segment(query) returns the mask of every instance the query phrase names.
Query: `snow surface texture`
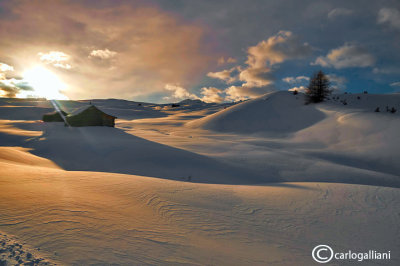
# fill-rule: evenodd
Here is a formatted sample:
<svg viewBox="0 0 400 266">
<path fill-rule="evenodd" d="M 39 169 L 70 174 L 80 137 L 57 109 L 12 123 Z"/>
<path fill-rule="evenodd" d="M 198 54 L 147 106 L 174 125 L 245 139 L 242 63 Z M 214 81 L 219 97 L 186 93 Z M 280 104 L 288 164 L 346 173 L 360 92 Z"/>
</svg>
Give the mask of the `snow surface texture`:
<svg viewBox="0 0 400 266">
<path fill-rule="evenodd" d="M 0 265 L 4 266 L 11 265 L 35 265 L 39 266 L 52 265 L 56 265 L 56 263 L 46 260 L 41 257 L 38 252 L 39 249 L 33 251 L 25 246 L 19 243 L 14 239 L 4 234 L 0 233 Z"/>
<path fill-rule="evenodd" d="M 6 249 L 3 259 L 14 265 L 20 249 L 33 254 L 29 259 L 23 256 L 24 262 L 50 263 L 82 265 L 312 265 L 311 251 L 317 244 L 326 244 L 337 250 L 392 250 L 393 260 L 362 263 L 366 265 L 399 265 L 400 218 L 399 113 L 386 112 L 386 106 L 400 108 L 400 95 L 337 95 L 326 103 L 305 105 L 302 96 L 284 92 L 275 92 L 257 99 L 237 104 L 216 105 L 187 100 L 176 107 L 116 100 L 91 100 L 100 109 L 117 117 L 117 128 L 90 127 L 86 128 L 67 128 L 61 123 L 44 123 L 39 120 L 42 114 L 53 110 L 48 101 L 0 99 L 0 230 L 16 243 L 28 243 L 14 250 Z M 70 112 L 89 104 L 89 101 L 61 101 L 64 110 Z M 380 113 L 373 112 L 380 105 Z"/>
</svg>

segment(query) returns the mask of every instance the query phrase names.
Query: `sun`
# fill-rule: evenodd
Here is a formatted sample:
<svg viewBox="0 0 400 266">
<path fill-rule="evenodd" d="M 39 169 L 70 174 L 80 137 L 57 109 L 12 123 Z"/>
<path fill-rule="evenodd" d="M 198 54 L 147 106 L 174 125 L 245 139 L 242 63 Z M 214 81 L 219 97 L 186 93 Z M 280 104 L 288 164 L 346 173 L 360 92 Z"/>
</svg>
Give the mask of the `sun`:
<svg viewBox="0 0 400 266">
<path fill-rule="evenodd" d="M 56 99 L 60 100 L 69 98 L 65 96 L 60 92 L 67 89 L 66 84 L 61 81 L 56 75 L 47 69 L 41 66 L 37 66 L 28 70 L 23 73 L 23 79 L 35 90 L 29 93 L 36 95 L 34 97 L 42 97 L 48 99 Z"/>
</svg>

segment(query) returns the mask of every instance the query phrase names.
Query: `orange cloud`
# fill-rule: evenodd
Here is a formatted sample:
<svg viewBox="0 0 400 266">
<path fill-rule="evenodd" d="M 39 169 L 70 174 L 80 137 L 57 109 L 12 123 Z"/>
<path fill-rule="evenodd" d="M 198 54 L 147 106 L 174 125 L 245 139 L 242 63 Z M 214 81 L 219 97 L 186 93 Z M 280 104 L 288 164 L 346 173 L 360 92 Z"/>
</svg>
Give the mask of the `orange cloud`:
<svg viewBox="0 0 400 266">
<path fill-rule="evenodd" d="M 90 7 L 77 2 L 55 1 L 43 0 L 39 9 L 35 1 L 17 1 L 8 3 L 6 9 L 10 15 L 0 18 L 0 56 L 8 56 L 21 73 L 23 69 L 48 62 L 40 61 L 38 53 L 46 54 L 50 51 L 58 51 L 69 56 L 68 63 L 72 69 L 62 68 L 59 61 L 47 65 L 68 84 L 67 97 L 74 98 L 109 97 L 132 98 L 164 91 L 165 84 L 182 84 L 182 86 L 191 86 L 201 79 L 215 59 L 212 53 L 204 48 L 203 41 L 205 30 L 202 26 L 188 23 L 155 7 L 141 4 L 102 8 Z M 93 57 L 105 58 L 105 56 L 114 60 L 93 60 Z"/>
<path fill-rule="evenodd" d="M 194 99 L 198 99 L 198 96 L 189 92 L 188 90 L 178 85 L 168 84 L 166 84 L 165 87 L 166 90 L 172 92 L 172 96 L 168 96 L 163 98 L 166 100 L 175 100 Z"/>
<path fill-rule="evenodd" d="M 203 101 L 209 103 L 217 102 L 218 103 L 219 103 L 225 100 L 224 99 L 221 95 L 223 93 L 222 90 L 219 89 L 214 87 L 203 87 L 201 90 L 201 94 L 204 96 L 200 99 Z"/>
<path fill-rule="evenodd" d="M 244 82 L 239 86 L 231 86 L 225 90 L 227 100 L 234 100 L 234 101 L 257 97 L 269 91 L 274 90 L 274 81 L 275 79 L 272 70 L 272 66 L 283 62 L 287 60 L 302 58 L 311 53 L 311 47 L 306 43 L 301 43 L 297 36 L 295 36 L 291 31 L 279 31 L 277 34 L 270 37 L 247 49 L 247 68 L 240 69 L 239 80 Z"/>
<path fill-rule="evenodd" d="M 223 70 L 218 72 L 211 72 L 207 73 L 207 76 L 213 78 L 219 79 L 224 81 L 229 84 L 234 82 L 237 81 L 237 77 L 233 76 L 232 77 L 233 73 L 234 72 L 238 70 L 238 67 L 234 67 L 232 68 L 227 70 Z"/>
</svg>

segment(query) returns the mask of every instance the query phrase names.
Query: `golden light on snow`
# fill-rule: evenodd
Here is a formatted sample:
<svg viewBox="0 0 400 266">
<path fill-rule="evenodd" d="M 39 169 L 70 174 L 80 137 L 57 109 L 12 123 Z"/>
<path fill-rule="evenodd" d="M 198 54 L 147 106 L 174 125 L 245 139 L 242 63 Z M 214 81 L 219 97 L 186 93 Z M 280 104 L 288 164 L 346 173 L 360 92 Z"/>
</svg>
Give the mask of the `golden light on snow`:
<svg viewBox="0 0 400 266">
<path fill-rule="evenodd" d="M 23 77 L 29 84 L 29 85 L 33 87 L 34 91 L 30 93 L 37 97 L 42 97 L 48 99 L 58 99 L 60 100 L 69 98 L 65 96 L 61 92 L 67 89 L 67 85 L 60 80 L 59 77 L 47 69 L 41 66 L 37 66 L 31 69 L 30 69 L 23 73 Z M 19 95 L 20 97 L 24 95 Z"/>
</svg>

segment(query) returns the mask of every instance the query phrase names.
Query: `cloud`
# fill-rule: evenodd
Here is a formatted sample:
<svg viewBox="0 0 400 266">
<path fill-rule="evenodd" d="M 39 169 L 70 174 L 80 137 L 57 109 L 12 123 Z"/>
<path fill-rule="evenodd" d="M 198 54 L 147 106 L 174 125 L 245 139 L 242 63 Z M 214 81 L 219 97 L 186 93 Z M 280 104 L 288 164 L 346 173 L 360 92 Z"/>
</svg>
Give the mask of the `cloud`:
<svg viewBox="0 0 400 266">
<path fill-rule="evenodd" d="M 305 93 L 307 91 L 307 87 L 303 86 L 298 86 L 300 87 L 294 87 L 289 89 L 288 91 L 295 91 Z"/>
<path fill-rule="evenodd" d="M 200 99 L 203 101 L 209 103 L 214 102 L 219 103 L 225 100 L 224 99 L 221 95 L 222 91 L 222 90 L 219 89 L 214 87 L 203 87 L 201 90 L 201 94 L 204 96 Z"/>
<path fill-rule="evenodd" d="M 65 93 L 70 99 L 77 99 L 97 97 L 102 98 L 115 97 L 129 99 L 137 98 L 146 99 L 150 95 L 165 92 L 165 84 L 180 84 L 184 87 L 191 87 L 201 80 L 215 62 L 216 55 L 213 51 L 213 44 L 207 42 L 205 36 L 209 29 L 199 23 L 193 23 L 173 14 L 162 10 L 157 6 L 145 1 L 117 3 L 110 0 L 108 4 L 92 6 L 83 1 L 60 1 L 42 0 L 39 9 L 33 1 L 13 1 L 5 5 L 4 12 L 10 15 L 0 17 L 0 56 L 7 56 L 17 65 L 27 67 L 43 63 L 54 66 L 55 74 L 69 86 Z M 69 56 L 68 60 L 58 61 L 48 55 L 49 51 L 63 53 Z M 115 50 L 119 53 L 112 58 L 112 67 L 109 60 L 100 60 L 100 56 L 104 57 L 111 56 Z M 60 71 L 62 67 L 70 68 L 70 72 Z M 38 57 L 38 53 L 45 55 L 42 62 Z M 98 51 L 91 55 L 98 59 L 88 58 L 93 51 Z"/>
<path fill-rule="evenodd" d="M 334 90 L 342 90 L 346 89 L 347 78 L 340 76 L 335 75 L 337 74 L 328 74 L 325 76 L 327 76 L 331 84 L 331 88 Z M 304 76 L 300 76 L 295 78 L 291 77 L 289 77 L 282 79 L 289 84 L 293 84 L 297 82 L 305 80 L 309 81 L 309 78 Z M 307 88 L 307 86 L 296 86 L 289 89 L 289 91 L 291 91 L 306 92 Z"/>
<path fill-rule="evenodd" d="M 260 87 L 256 87 L 250 86 L 246 84 L 244 84 L 240 86 L 231 86 L 224 90 L 224 91 L 226 95 L 225 100 L 228 101 L 236 101 L 245 100 L 250 98 L 254 98 L 262 95 L 268 92 L 276 90 L 273 84 L 265 86 Z"/>
<path fill-rule="evenodd" d="M 33 89 L 26 81 L 14 78 L 7 78 L 3 75 L 0 75 L 0 97 L 4 97 L 13 98 L 17 96 L 22 91 L 33 91 Z"/>
<path fill-rule="evenodd" d="M 6 72 L 10 72 L 14 71 L 14 67 L 7 64 L 3 63 L 0 62 L 0 97 L 7 97 L 12 98 L 16 97 L 18 93 L 23 90 L 34 90 L 30 87 L 28 83 L 20 79 L 12 78 L 7 78 L 6 76 Z"/>
<path fill-rule="evenodd" d="M 165 89 L 172 92 L 172 95 L 170 96 L 164 97 L 165 100 L 175 100 L 194 99 L 198 99 L 200 98 L 196 95 L 191 93 L 186 89 L 178 85 L 169 84 L 165 84 Z"/>
<path fill-rule="evenodd" d="M 336 8 L 332 10 L 327 15 L 329 19 L 334 19 L 341 16 L 348 16 L 354 13 L 353 12 L 353 11 L 349 9 L 345 8 Z"/>
<path fill-rule="evenodd" d="M 259 68 L 273 65 L 274 64 L 281 63 L 286 60 L 290 59 L 303 58 L 311 53 L 311 47 L 306 43 L 301 43 L 299 39 L 292 32 L 288 31 L 279 31 L 277 34 L 267 39 L 260 42 L 256 45 L 248 48 L 248 58 L 246 63 L 250 66 L 254 68 Z"/>
<path fill-rule="evenodd" d="M 400 82 L 394 82 L 390 84 L 390 86 L 395 87 L 400 87 Z"/>
<path fill-rule="evenodd" d="M 224 92 L 223 91 L 217 88 L 213 87 L 205 87 L 201 88 L 200 95 L 201 93 L 202 97 L 198 97 L 198 96 L 192 93 L 191 93 L 186 89 L 178 85 L 168 84 L 165 87 L 166 90 L 172 92 L 172 94 L 173 95 L 164 97 L 164 100 L 173 101 L 175 101 L 187 99 L 199 99 L 205 102 L 209 103 L 214 102 L 219 103 L 223 101 L 224 101 L 224 98 L 220 95 Z"/>
<path fill-rule="evenodd" d="M 312 65 L 320 65 L 324 67 L 333 67 L 338 69 L 352 67 L 366 67 L 374 65 L 375 61 L 375 57 L 372 55 L 365 49 L 355 45 L 345 44 L 338 48 L 331 50 L 325 57 L 319 56 L 316 60 Z"/>
<path fill-rule="evenodd" d="M 262 87 L 269 86 L 275 81 L 271 72 L 272 66 L 290 59 L 296 59 L 305 57 L 311 53 L 311 47 L 306 43 L 301 43 L 297 37 L 289 31 L 279 31 L 276 35 L 272 36 L 266 40 L 261 41 L 257 45 L 249 47 L 247 51 L 248 55 L 246 63 L 248 67 L 242 70 L 239 75 L 239 79 L 245 83 L 246 87 Z"/>
<path fill-rule="evenodd" d="M 38 56 L 40 56 L 40 61 L 44 62 L 46 64 L 50 64 L 54 66 L 55 67 L 66 69 L 71 69 L 71 65 L 64 63 L 70 59 L 70 56 L 62 52 L 58 51 L 51 51 L 47 53 L 40 52 L 39 51 Z"/>
<path fill-rule="evenodd" d="M 237 81 L 237 77 L 231 75 L 238 69 L 237 67 L 233 67 L 233 68 L 227 70 L 223 70 L 218 72 L 211 72 L 207 73 L 207 76 L 213 78 L 219 79 L 224 81 L 228 84 L 232 83 L 236 81 Z"/>
<path fill-rule="evenodd" d="M 400 67 L 394 66 L 387 66 L 382 68 L 379 68 L 377 67 L 373 69 L 373 73 L 376 74 L 400 74 Z"/>
<path fill-rule="evenodd" d="M 252 46 L 247 49 L 247 58 L 246 62 L 247 66 L 243 68 L 238 67 L 239 72 L 238 79 L 243 82 L 241 86 L 231 86 L 225 90 L 226 96 L 226 100 L 234 100 L 232 101 L 242 100 L 259 96 L 275 89 L 274 84 L 275 78 L 272 70 L 273 66 L 288 60 L 304 58 L 310 54 L 312 49 L 307 43 L 302 43 L 299 38 L 289 31 L 279 31 L 278 33 L 260 42 L 256 45 Z"/>
<path fill-rule="evenodd" d="M 107 50 L 109 49 L 104 49 L 106 50 L 94 50 L 90 52 L 89 58 L 98 57 L 96 58 L 105 59 L 109 59 L 114 57 L 117 53 L 118 52 Z"/>
<path fill-rule="evenodd" d="M 334 83 L 341 84 L 345 84 L 347 81 L 348 80 L 344 77 L 338 76 L 335 74 L 327 74 L 328 79 L 332 82 Z"/>
<path fill-rule="evenodd" d="M 285 82 L 290 84 L 297 83 L 305 81 L 309 81 L 310 79 L 309 77 L 303 76 L 299 76 L 297 77 L 288 77 L 281 79 Z"/>
<path fill-rule="evenodd" d="M 7 64 L 3 63 L 0 62 L 0 71 L 3 72 L 14 71 L 14 68 L 11 66 Z"/>
<path fill-rule="evenodd" d="M 223 57 L 219 57 L 217 61 L 218 65 L 222 65 L 227 64 L 236 63 L 237 61 L 237 59 L 230 57 L 227 58 Z"/>
<path fill-rule="evenodd" d="M 337 76 L 336 74 L 327 74 L 327 76 L 330 82 L 331 82 L 332 88 L 334 90 L 342 90 L 346 89 L 346 85 L 345 84 L 347 83 L 347 79 L 346 78 L 341 76 Z"/>
<path fill-rule="evenodd" d="M 283 73 L 298 66 L 276 63 L 283 60 L 275 50 L 279 37 L 272 38 L 269 46 L 268 39 L 282 29 L 297 29 L 295 33 L 301 34 L 304 40 L 319 46 L 322 56 L 326 56 L 330 49 L 339 47 L 345 41 L 357 41 L 379 57 L 380 69 L 399 61 L 396 36 L 383 28 L 398 25 L 395 14 L 400 10 L 398 4 L 384 5 L 377 1 L 370 1 L 366 4 L 350 4 L 344 1 L 290 1 L 290 4 L 280 1 L 262 1 L 244 6 L 238 1 L 213 1 L 180 1 L 179 5 L 165 1 L 114 1 L 110 0 L 94 1 L 40 0 L 40 9 L 35 1 L 3 1 L 1 5 L 0 28 L 0 60 L 15 66 L 17 72 L 41 64 L 37 52 L 61 51 L 71 57 L 62 63 L 72 66 L 70 71 L 63 71 L 62 65 L 47 65 L 51 70 L 70 86 L 65 94 L 72 99 L 97 97 L 102 98 L 113 97 L 156 101 L 156 97 L 164 91 L 165 84 L 179 84 L 185 88 L 198 88 L 196 92 L 200 97 L 200 89 L 205 86 L 215 86 L 221 82 L 210 83 L 202 78 L 209 73 L 231 68 L 238 63 L 243 67 L 242 82 L 251 81 L 258 86 L 275 80 L 268 80 L 279 66 Z M 267 56 L 267 66 L 259 69 L 245 70 L 249 66 L 243 62 L 247 47 L 256 45 L 262 39 L 267 47 L 273 47 L 271 54 Z M 99 57 L 90 57 L 91 52 L 107 50 L 119 52 L 110 60 L 103 60 Z M 283 48 L 289 41 L 288 34 L 281 34 Z M 366 75 L 352 76 L 355 82 Z M 265 53 L 260 44 L 257 52 Z M 339 40 L 339 46 L 328 47 Z M 342 30 L 351 26 L 355 29 L 351 31 Z M 217 60 L 221 67 L 216 70 Z M 239 85 L 239 74 L 236 80 Z"/>
<path fill-rule="evenodd" d="M 248 67 L 248 68 L 241 71 L 239 75 L 239 80 L 244 81 L 247 86 L 256 87 L 261 87 L 273 84 L 275 78 L 274 77 L 272 73 L 270 68 L 264 67 L 260 67 L 256 68 L 252 67 Z"/>
<path fill-rule="evenodd" d="M 387 23 L 388 24 L 393 27 L 397 29 L 400 29 L 400 11 L 394 8 L 381 8 L 378 14 L 378 18 L 377 20 L 379 24 Z"/>
</svg>

